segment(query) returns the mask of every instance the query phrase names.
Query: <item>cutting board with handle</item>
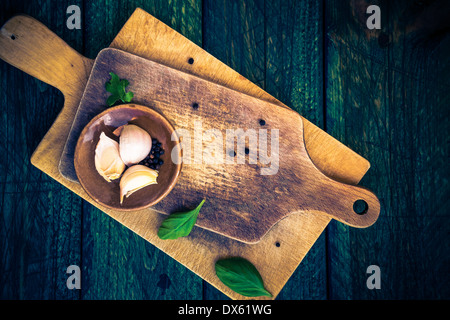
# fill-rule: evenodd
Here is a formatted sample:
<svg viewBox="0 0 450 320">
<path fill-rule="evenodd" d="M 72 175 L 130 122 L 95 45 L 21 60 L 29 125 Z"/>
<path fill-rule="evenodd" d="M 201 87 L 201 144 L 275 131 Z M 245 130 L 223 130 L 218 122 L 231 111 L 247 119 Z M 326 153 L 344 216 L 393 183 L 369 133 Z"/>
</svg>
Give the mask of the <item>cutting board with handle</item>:
<svg viewBox="0 0 450 320">
<path fill-rule="evenodd" d="M 59 89 L 64 95 L 64 105 L 55 121 L 31 157 L 32 164 L 63 185 L 182 264 L 232 299 L 246 299 L 223 285 L 214 272 L 214 264 L 220 257 L 241 256 L 252 262 L 261 274 L 267 289 L 276 297 L 331 220 L 330 216 L 316 212 L 291 214 L 274 226 L 258 243 L 249 245 L 200 228 L 194 228 L 189 237 L 173 241 L 167 241 L 157 238 L 157 228 L 165 216 L 153 210 L 142 210 L 131 215 L 108 209 L 93 201 L 84 191 L 79 184 L 67 179 L 59 170 L 60 161 L 70 129 L 94 62 L 75 51 L 45 26 L 31 17 L 22 15 L 11 18 L 2 28 L 0 35 L 0 58 L 27 73 Z M 111 46 L 198 76 L 286 108 L 282 103 L 223 63 L 145 11 L 138 7 L 114 39 Z M 302 117 L 306 148 L 315 165 L 328 176 L 340 181 L 357 184 L 371 166 L 368 161 Z M 192 57 L 196 60 L 193 65 L 186 62 Z"/>
<path fill-rule="evenodd" d="M 258 242 L 278 221 L 295 212 L 319 211 L 354 227 L 367 227 L 374 223 L 378 216 L 380 207 L 376 196 L 366 189 L 335 181 L 327 177 L 316 168 L 309 157 L 304 144 L 302 119 L 296 112 L 244 94 L 220 85 L 117 49 L 108 48 L 101 51 L 96 59 L 69 136 L 69 141 L 78 139 L 80 132 L 93 117 L 106 109 L 106 101 L 109 95 L 104 84 L 110 80 L 110 71 L 127 80 L 131 84 L 125 89 L 134 93 L 133 102 L 155 109 L 169 120 L 183 140 L 183 168 L 177 183 L 172 192 L 156 205 L 154 209 L 167 214 L 188 207 L 194 207 L 206 198 L 196 225 L 234 239 L 249 243 Z M 366 202 L 368 208 L 358 215 L 352 208 L 357 200 Z"/>
</svg>

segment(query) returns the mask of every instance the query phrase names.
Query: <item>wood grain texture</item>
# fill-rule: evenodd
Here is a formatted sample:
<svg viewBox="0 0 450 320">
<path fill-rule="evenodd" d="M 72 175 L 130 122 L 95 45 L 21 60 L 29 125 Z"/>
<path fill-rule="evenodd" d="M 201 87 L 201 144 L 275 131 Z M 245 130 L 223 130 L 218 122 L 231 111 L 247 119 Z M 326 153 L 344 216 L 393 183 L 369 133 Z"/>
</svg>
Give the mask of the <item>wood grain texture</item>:
<svg viewBox="0 0 450 320">
<path fill-rule="evenodd" d="M 370 31 L 361 27 L 366 22 L 360 17 L 365 17 L 362 7 L 339 1 L 331 1 L 327 7 L 328 37 L 327 126 L 330 132 L 373 160 L 372 169 L 364 179 L 364 183 L 376 185 L 376 191 L 382 204 L 382 211 L 378 222 L 363 235 L 340 224 L 331 223 L 329 227 L 330 265 L 330 299 L 441 299 L 449 296 L 449 277 L 445 276 L 447 265 L 444 257 L 449 250 L 444 240 L 448 235 L 448 153 L 448 117 L 449 93 L 448 70 L 450 63 L 448 56 L 449 44 L 448 27 L 436 28 L 437 37 L 423 36 L 432 33 L 431 26 L 418 24 L 427 12 L 437 5 L 437 10 L 432 15 L 435 22 L 448 11 L 448 4 L 438 1 L 422 3 L 406 1 L 380 1 L 383 18 L 381 31 Z M 381 290 L 370 290 L 366 289 L 367 267 L 372 264 L 380 266 L 381 275 Z M 340 21 L 350 21 L 343 26 Z M 365 139 L 355 139 L 361 135 Z"/>
</svg>

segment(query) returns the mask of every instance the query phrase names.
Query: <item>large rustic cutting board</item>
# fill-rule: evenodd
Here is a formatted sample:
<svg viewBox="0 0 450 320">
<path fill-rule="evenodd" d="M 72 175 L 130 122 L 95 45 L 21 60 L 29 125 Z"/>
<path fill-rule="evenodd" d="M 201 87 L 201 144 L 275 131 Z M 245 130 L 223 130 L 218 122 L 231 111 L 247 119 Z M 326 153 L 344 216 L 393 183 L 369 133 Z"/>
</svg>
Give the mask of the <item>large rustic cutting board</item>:
<svg viewBox="0 0 450 320">
<path fill-rule="evenodd" d="M 269 290 L 275 298 L 332 218 L 320 213 L 296 213 L 279 222 L 256 244 L 249 245 L 196 227 L 189 237 L 173 241 L 160 240 L 157 236 L 157 229 L 164 216 L 150 210 L 139 211 L 132 214 L 113 211 L 100 206 L 88 197 L 80 185 L 64 178 L 58 168 L 62 152 L 73 120 L 94 61 L 80 55 L 43 25 L 30 17 L 18 16 L 5 23 L 0 34 L 0 58 L 62 91 L 65 98 L 64 106 L 54 123 L 30 159 L 35 166 L 145 239 L 184 265 L 230 297 L 236 299 L 245 298 L 223 285 L 215 275 L 214 264 L 219 258 L 236 255 L 247 258 L 258 268 Z M 204 78 L 259 98 L 281 105 L 277 100 L 187 39 L 141 9 L 137 9 L 113 41 L 111 46 Z M 315 165 L 328 176 L 348 183 L 357 184 L 369 168 L 369 162 L 309 122 L 303 119 L 306 148 Z M 192 57 L 195 62 L 190 65 L 187 60 Z"/>
</svg>

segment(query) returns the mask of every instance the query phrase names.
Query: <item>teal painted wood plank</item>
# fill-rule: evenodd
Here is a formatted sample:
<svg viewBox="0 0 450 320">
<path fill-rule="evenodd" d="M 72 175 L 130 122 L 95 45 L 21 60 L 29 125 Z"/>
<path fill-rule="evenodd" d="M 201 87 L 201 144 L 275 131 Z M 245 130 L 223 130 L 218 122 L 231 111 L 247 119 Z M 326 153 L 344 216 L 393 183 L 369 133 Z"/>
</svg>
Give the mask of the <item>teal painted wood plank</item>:
<svg viewBox="0 0 450 320">
<path fill-rule="evenodd" d="M 374 226 L 359 231 L 334 222 L 329 227 L 329 297 L 333 299 L 443 299 L 449 296 L 449 279 L 444 256 L 448 256 L 449 248 L 445 240 L 449 232 L 447 203 L 448 199 L 448 105 L 450 101 L 448 90 L 448 75 L 442 71 L 448 70 L 448 57 L 449 37 L 445 33 L 429 42 L 430 36 L 419 39 L 420 34 L 410 30 L 421 26 L 407 21 L 411 16 L 411 11 L 418 3 L 400 1 L 393 4 L 382 0 L 380 4 L 383 16 L 381 32 L 366 30 L 364 8 L 339 1 L 330 1 L 327 5 L 328 40 L 327 51 L 327 129 L 333 135 L 367 158 L 373 165 L 361 183 L 373 189 L 380 199 L 382 206 L 380 217 Z M 369 290 L 365 284 L 369 275 L 365 272 L 370 264 L 379 266 L 381 273 L 381 289 Z M 443 7 L 433 13 L 436 20 Z"/>
<path fill-rule="evenodd" d="M 67 276 L 66 271 L 69 265 L 80 263 L 81 215 L 81 201 L 70 192 L 31 165 L 30 160 L 31 154 L 50 127 L 63 105 L 63 96 L 57 90 L 0 60 L 0 92 L 1 118 L 0 133 L 3 138 L 0 144 L 0 229 L 0 299 L 79 299 L 78 290 L 69 290 L 66 285 Z M 13 15 L 21 13 L 29 14 L 44 23 L 72 46 L 79 49 L 82 47 L 81 33 L 69 31 L 65 26 L 67 1 L 58 1 L 58 7 L 55 1 L 36 1 L 25 3 L 13 1 L 2 1 L 0 5 L 0 23 L 2 24 Z M 69 3 L 82 5 L 79 0 Z"/>
<path fill-rule="evenodd" d="M 294 0 L 290 1 L 265 1 L 266 64 L 265 71 L 266 76 L 265 83 L 265 90 L 272 95 L 296 111 L 319 127 L 323 128 L 323 50 L 322 46 L 323 4 L 319 1 L 315 2 Z"/>
<path fill-rule="evenodd" d="M 329 133 L 368 159 L 372 164 L 369 174 L 376 170 L 387 170 L 388 163 L 372 163 L 378 158 L 388 159 L 390 150 L 382 148 L 369 152 L 369 147 L 387 142 L 383 137 L 386 130 L 384 118 L 375 116 L 374 113 L 378 107 L 374 104 L 379 103 L 379 108 L 387 109 L 385 98 L 387 93 L 387 78 L 385 72 L 387 64 L 387 51 L 377 45 L 376 39 L 371 42 L 364 38 L 364 25 L 353 17 L 351 8 L 347 2 L 326 2 L 326 23 L 328 36 L 326 50 L 327 73 L 326 77 L 326 126 Z M 360 292 L 369 291 L 366 286 L 366 270 L 369 265 L 374 264 L 379 265 L 379 260 L 374 258 L 380 248 L 375 239 L 384 239 L 373 232 L 375 228 L 380 228 L 386 208 L 386 194 L 379 194 L 377 185 L 389 186 L 387 176 L 380 175 L 377 182 L 367 186 L 373 189 L 380 199 L 382 206 L 380 217 L 375 226 L 367 229 L 357 230 L 333 221 L 328 225 L 329 279 L 329 299 L 352 299 Z M 369 249 L 364 251 L 365 245 Z"/>
<path fill-rule="evenodd" d="M 265 9 L 263 0 L 242 1 L 227 1 L 223 0 L 217 1 L 213 1 L 205 0 L 203 4 L 203 48 L 217 58 L 257 85 L 263 88 L 265 81 L 265 30 L 264 13 Z"/>
<path fill-rule="evenodd" d="M 83 278 L 82 299 L 184 299 L 189 300 L 202 298 L 202 279 L 148 242 L 88 203 L 83 204 L 83 265 L 82 274 Z M 196 43 L 201 43 L 201 1 L 178 1 L 174 2 L 160 1 L 97 1 L 86 3 L 85 20 L 86 56 L 94 58 L 100 50 L 108 46 L 123 25 L 136 8 L 140 7 L 177 30 Z"/>
<path fill-rule="evenodd" d="M 450 46 L 450 26 L 447 20 L 450 13 L 450 3 L 442 1 L 431 1 L 427 3 L 414 4 L 404 1 L 389 4 L 389 33 L 392 37 L 392 41 L 388 47 L 390 71 L 389 95 L 391 132 L 391 141 L 396 141 L 391 146 L 392 198 L 391 207 L 398 217 L 398 229 L 403 236 L 396 239 L 400 246 L 391 251 L 394 256 L 401 248 L 404 253 L 402 261 L 392 277 L 398 288 L 396 294 L 402 297 L 417 299 L 437 299 L 448 298 L 450 293 L 450 276 L 447 271 L 449 266 L 443 257 L 450 255 L 450 248 L 444 241 L 450 233 L 448 204 L 449 194 L 448 176 L 449 134 L 450 77 L 445 71 L 450 65 L 448 50 Z M 423 24 L 423 19 L 433 16 L 434 24 Z"/>
</svg>

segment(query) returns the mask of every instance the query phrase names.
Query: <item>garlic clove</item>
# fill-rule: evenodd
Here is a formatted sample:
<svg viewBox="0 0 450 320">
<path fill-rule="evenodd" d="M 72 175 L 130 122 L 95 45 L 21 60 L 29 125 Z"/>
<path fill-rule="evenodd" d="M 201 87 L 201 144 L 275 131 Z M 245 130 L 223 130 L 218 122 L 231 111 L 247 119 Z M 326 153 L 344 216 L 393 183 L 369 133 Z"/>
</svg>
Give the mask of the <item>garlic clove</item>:
<svg viewBox="0 0 450 320">
<path fill-rule="evenodd" d="M 130 166 L 138 163 L 141 161 L 150 153 L 152 145 L 152 141 L 151 137 L 148 132 L 141 128 L 133 124 L 129 124 L 124 126 L 120 134 L 119 149 L 120 155 L 122 159 L 126 166 Z"/>
<path fill-rule="evenodd" d="M 134 165 L 127 169 L 123 175 L 120 181 L 120 204 L 123 204 L 123 197 L 129 197 L 133 193 L 149 185 L 157 184 L 158 171 L 154 170 L 142 165 Z"/>
<path fill-rule="evenodd" d="M 95 160 L 94 158 L 95 166 L 97 171 L 106 181 L 111 182 L 111 181 L 119 178 L 125 169 L 125 165 L 120 156 L 119 151 L 119 144 L 115 141 L 107 136 L 102 132 L 98 143 L 95 150 Z"/>
</svg>

